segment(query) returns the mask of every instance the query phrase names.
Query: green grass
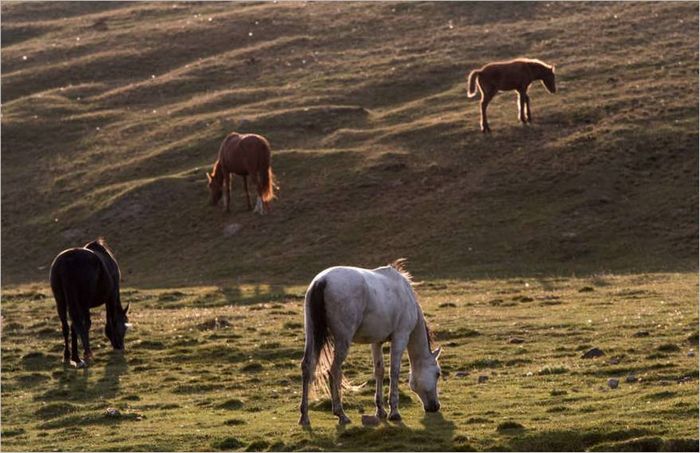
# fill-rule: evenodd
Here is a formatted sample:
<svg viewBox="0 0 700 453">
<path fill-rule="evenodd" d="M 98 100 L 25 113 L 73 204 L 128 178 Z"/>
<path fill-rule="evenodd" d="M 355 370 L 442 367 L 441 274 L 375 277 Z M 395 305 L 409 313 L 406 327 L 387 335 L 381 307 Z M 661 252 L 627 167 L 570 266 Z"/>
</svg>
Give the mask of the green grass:
<svg viewBox="0 0 700 453">
<path fill-rule="evenodd" d="M 426 315 L 443 348 L 440 362 L 446 378 L 439 383 L 442 408 L 439 415 L 424 414 L 417 396 L 407 390 L 405 362 L 401 385 L 403 424 L 383 423 L 376 427 L 361 427 L 361 414 L 374 412 L 371 358 L 368 346 L 354 345 L 344 368 L 354 384 L 369 383 L 360 390 L 345 394 L 345 406 L 353 424 L 340 429 L 326 399 L 311 403 L 311 431 L 298 427 L 299 365 L 303 347 L 303 307 L 298 295 L 304 287 L 286 287 L 282 293 L 256 292 L 255 287 L 240 287 L 232 297 L 230 288 L 189 287 L 177 291 L 126 289 L 124 299 L 132 304 L 134 329 L 128 333 L 126 354 L 114 354 L 102 334 L 103 314 L 96 312 L 92 334 L 97 359 L 87 371 L 62 367 L 62 341 L 52 302 L 46 288 L 18 288 L 4 292 L 2 348 L 2 394 L 3 448 L 14 450 L 313 450 L 556 450 L 697 449 L 698 366 L 696 357 L 686 355 L 698 345 L 687 340 L 697 334 L 697 274 L 642 274 L 626 276 L 605 275 L 606 284 L 591 292 L 579 293 L 581 287 L 595 285 L 595 278 L 549 278 L 427 282 L 417 287 Z M 599 346 L 607 355 L 593 359 L 581 359 L 581 346 Z M 505 294 L 521 299 L 509 307 L 493 305 L 490 301 Z M 679 348 L 662 357 L 649 358 L 649 353 L 672 343 Z M 611 390 L 606 385 L 609 377 L 621 379 L 619 389 Z M 108 406 L 120 410 L 118 418 L 104 415 Z M 631 371 L 641 380 L 626 384 L 625 379 Z M 554 298 L 563 302 L 555 306 L 539 303 Z M 508 343 L 514 335 L 526 340 L 523 344 Z M 37 333 L 48 327 L 56 328 L 51 336 Z M 479 330 L 479 336 L 459 327 L 467 325 Z M 641 304 L 635 296 L 654 293 Z M 487 383 L 477 384 L 479 375 L 489 376 Z M 649 331 L 649 337 L 634 336 L 640 330 Z M 622 357 L 618 364 L 609 364 L 610 357 Z M 468 376 L 456 376 L 457 371 L 469 371 Z M 251 295 L 260 300 L 249 304 Z"/>
<path fill-rule="evenodd" d="M 698 450 L 698 305 L 698 8 L 692 2 L 370 3 L 152 3 L 2 2 L 2 443 L 7 450 Z M 303 330 L 302 303 L 306 284 L 324 267 L 341 264 L 374 267 L 406 256 L 430 323 L 442 348 L 441 415 L 427 417 L 405 383 L 400 387 L 404 424 L 362 428 L 360 414 L 373 412 L 372 385 L 345 396 L 352 426 L 338 429 L 326 400 L 313 403 L 311 432 L 296 426 Z M 96 361 L 87 371 L 62 367 L 62 339 L 47 281 L 50 262 L 63 249 L 85 243 L 103 235 L 115 249 L 123 274 L 123 299 L 132 303 L 133 323 L 124 357 L 110 352 L 95 310 Z M 235 181 L 231 215 L 207 205 L 206 176 L 223 136 L 234 130 L 268 136 L 281 192 L 264 219 L 245 211 L 240 181 Z M 501 94 L 489 107 L 490 137 L 478 131 L 478 99 L 466 99 L 466 73 L 486 63 L 519 56 L 539 58 L 557 65 L 557 95 L 548 95 L 537 82 L 530 90 L 534 124 L 518 125 L 513 93 Z M 368 347 L 356 346 L 344 368 L 354 383 L 372 381 Z M 580 355 L 596 346 L 606 354 L 586 361 Z M 223 234 L 232 222 L 241 225 L 234 236 Z M 609 378 L 620 379 L 619 389 L 608 389 Z M 640 379 L 632 385 L 624 380 L 632 372 Z"/>
</svg>

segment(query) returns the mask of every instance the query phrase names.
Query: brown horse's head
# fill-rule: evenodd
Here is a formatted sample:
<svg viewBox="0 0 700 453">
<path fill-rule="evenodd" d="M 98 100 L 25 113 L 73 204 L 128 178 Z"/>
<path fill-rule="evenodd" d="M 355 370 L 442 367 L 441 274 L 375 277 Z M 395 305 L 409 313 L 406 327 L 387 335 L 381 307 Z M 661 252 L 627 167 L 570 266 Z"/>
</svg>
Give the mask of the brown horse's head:
<svg viewBox="0 0 700 453">
<path fill-rule="evenodd" d="M 552 94 L 556 93 L 555 74 L 555 67 L 551 66 L 546 68 L 542 75 L 542 82 L 546 89 Z"/>
<path fill-rule="evenodd" d="M 207 171 L 206 173 L 208 180 L 208 186 L 210 194 L 210 202 L 212 206 L 216 205 L 222 197 L 223 193 L 221 181 L 217 178 L 215 174 L 211 174 Z"/>
</svg>

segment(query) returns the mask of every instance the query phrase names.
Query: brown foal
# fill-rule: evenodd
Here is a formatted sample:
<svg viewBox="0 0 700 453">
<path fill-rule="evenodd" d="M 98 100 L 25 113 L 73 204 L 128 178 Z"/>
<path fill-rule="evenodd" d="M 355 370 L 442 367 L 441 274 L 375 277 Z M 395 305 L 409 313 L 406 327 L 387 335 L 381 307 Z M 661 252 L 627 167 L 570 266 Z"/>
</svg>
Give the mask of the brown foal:
<svg viewBox="0 0 700 453">
<path fill-rule="evenodd" d="M 541 80 L 546 89 L 551 93 L 556 93 L 554 67 L 536 59 L 519 58 L 511 61 L 490 63 L 480 69 L 471 71 L 468 77 L 468 97 L 473 97 L 476 93 L 476 84 L 481 92 L 481 132 L 490 132 L 486 110 L 493 97 L 500 91 L 516 90 L 518 95 L 518 118 L 522 123 L 531 122 L 530 100 L 527 91 L 532 81 Z"/>
</svg>

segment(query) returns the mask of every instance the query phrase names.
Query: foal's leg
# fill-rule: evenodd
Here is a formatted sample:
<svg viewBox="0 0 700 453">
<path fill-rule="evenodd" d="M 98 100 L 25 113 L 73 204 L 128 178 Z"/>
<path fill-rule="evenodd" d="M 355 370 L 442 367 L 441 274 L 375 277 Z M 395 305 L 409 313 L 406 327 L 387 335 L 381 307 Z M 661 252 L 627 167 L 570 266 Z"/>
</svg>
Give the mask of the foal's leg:
<svg viewBox="0 0 700 453">
<path fill-rule="evenodd" d="M 247 204 L 248 211 L 252 210 L 248 188 L 247 177 L 247 175 L 243 175 L 244 185 L 244 191 L 246 196 Z"/>
<path fill-rule="evenodd" d="M 402 355 L 408 344 L 408 336 L 402 336 L 396 335 L 392 338 L 391 345 L 390 383 L 390 409 L 389 420 L 400 421 L 401 417 L 398 410 L 399 396 L 398 387 L 399 383 L 401 359 Z"/>
<path fill-rule="evenodd" d="M 526 93 L 525 95 L 525 101 L 527 117 L 527 122 L 531 122 L 532 121 L 530 107 L 530 99 L 528 95 Z"/>
<path fill-rule="evenodd" d="M 383 405 L 383 390 L 384 368 L 384 363 L 382 349 L 382 343 L 375 343 L 371 345 L 374 368 L 375 386 L 375 394 L 376 416 L 380 418 L 386 418 L 387 414 Z"/>
<path fill-rule="evenodd" d="M 481 128 L 482 132 L 486 133 L 491 131 L 488 124 L 487 113 L 486 113 L 488 105 L 494 96 L 496 94 L 488 89 L 485 89 L 480 86 L 482 93 L 482 98 L 480 103 L 481 113 Z"/>
<path fill-rule="evenodd" d="M 517 93 L 518 99 L 517 97 L 518 109 L 518 118 L 521 123 L 526 123 L 525 109 L 525 105 L 527 94 L 522 90 L 518 90 Z"/>
<path fill-rule="evenodd" d="M 342 372 L 341 367 L 349 351 L 349 344 L 345 341 L 340 342 L 336 342 L 333 361 L 330 370 L 330 377 L 332 404 L 332 408 L 333 414 L 337 416 L 339 420 L 339 424 L 347 424 L 351 422 L 344 412 L 342 405 L 341 396 Z"/>
</svg>

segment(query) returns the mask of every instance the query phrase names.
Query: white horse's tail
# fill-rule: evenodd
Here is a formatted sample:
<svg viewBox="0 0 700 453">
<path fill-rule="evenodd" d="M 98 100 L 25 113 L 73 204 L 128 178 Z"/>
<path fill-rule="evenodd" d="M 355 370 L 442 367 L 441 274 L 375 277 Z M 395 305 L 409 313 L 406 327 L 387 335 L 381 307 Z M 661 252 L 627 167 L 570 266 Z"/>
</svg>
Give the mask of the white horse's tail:
<svg viewBox="0 0 700 453">
<path fill-rule="evenodd" d="M 334 340 L 332 334 L 327 325 L 324 292 L 327 282 L 323 279 L 315 281 L 307 292 L 305 304 L 305 330 L 306 340 L 304 356 L 311 359 L 309 365 L 314 377 L 311 390 L 314 397 L 321 395 L 330 396 L 330 388 L 329 381 L 330 371 L 334 356 Z M 341 383 L 342 388 L 346 389 L 355 390 L 363 386 L 354 386 L 343 376 Z"/>
</svg>

